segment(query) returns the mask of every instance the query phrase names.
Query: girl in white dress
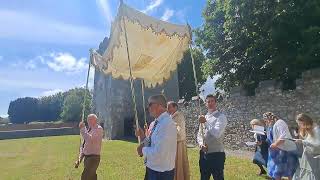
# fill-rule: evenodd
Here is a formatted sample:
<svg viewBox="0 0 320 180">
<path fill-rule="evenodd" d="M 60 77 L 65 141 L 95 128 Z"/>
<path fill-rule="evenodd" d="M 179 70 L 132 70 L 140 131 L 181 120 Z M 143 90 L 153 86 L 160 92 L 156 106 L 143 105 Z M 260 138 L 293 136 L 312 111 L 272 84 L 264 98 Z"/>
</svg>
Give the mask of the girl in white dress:
<svg viewBox="0 0 320 180">
<path fill-rule="evenodd" d="M 320 131 L 319 126 L 317 126 L 309 116 L 305 114 L 299 114 L 296 119 L 297 123 L 299 127 L 299 134 L 301 138 L 301 139 L 295 141 L 299 145 L 303 145 L 303 152 L 302 156 L 299 160 L 300 164 L 294 176 L 294 180 L 319 180 L 320 178 L 320 157 L 316 157 L 320 155 Z"/>
</svg>

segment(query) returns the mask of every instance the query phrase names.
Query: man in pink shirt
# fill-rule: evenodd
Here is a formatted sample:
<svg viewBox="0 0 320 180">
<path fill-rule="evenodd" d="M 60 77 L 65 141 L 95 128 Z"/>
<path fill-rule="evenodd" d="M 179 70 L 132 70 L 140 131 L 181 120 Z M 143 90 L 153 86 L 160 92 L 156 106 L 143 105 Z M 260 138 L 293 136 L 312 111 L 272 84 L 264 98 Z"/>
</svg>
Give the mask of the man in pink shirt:
<svg viewBox="0 0 320 180">
<path fill-rule="evenodd" d="M 100 157 L 101 147 L 103 135 L 103 130 L 101 126 L 97 124 L 97 116 L 94 114 L 90 114 L 87 119 L 88 123 L 88 130 L 85 126 L 84 122 L 79 122 L 80 133 L 84 141 L 84 145 L 82 151 L 82 152 L 84 156 L 84 169 L 81 176 L 81 180 L 97 180 L 97 176 L 96 171 L 99 165 L 100 161 Z"/>
</svg>

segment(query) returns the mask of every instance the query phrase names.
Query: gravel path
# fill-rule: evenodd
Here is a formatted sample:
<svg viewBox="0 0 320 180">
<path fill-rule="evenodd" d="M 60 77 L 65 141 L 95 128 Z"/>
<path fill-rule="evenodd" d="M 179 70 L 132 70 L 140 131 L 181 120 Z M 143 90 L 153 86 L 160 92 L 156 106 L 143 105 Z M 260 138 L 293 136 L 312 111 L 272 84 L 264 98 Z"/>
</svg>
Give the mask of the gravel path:
<svg viewBox="0 0 320 180">
<path fill-rule="evenodd" d="M 225 151 L 227 156 L 232 156 L 236 157 L 245 158 L 251 159 L 253 157 L 254 153 L 254 152 L 243 150 L 230 150 L 226 149 Z M 187 147 L 190 148 L 197 148 L 196 146 L 189 144 L 187 144 Z"/>
<path fill-rule="evenodd" d="M 243 158 L 253 159 L 252 158 L 254 154 L 255 153 L 250 151 L 236 150 L 225 150 L 227 156 L 233 156 Z"/>
</svg>

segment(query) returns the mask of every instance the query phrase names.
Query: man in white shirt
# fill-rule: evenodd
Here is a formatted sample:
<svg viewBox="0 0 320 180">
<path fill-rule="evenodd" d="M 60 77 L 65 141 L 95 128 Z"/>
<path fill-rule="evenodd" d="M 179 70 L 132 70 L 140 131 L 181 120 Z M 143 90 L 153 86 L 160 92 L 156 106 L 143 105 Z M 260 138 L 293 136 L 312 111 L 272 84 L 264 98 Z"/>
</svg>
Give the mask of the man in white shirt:
<svg viewBox="0 0 320 180">
<path fill-rule="evenodd" d="M 213 95 L 208 95 L 206 98 L 206 105 L 209 112 L 204 116 L 199 116 L 199 122 L 200 124 L 197 139 L 200 149 L 201 147 L 199 164 L 200 166 L 201 180 L 209 180 L 212 174 L 214 180 L 224 180 L 224 171 L 225 155 L 223 141 L 224 137 L 224 133 L 227 123 L 227 119 L 225 115 L 217 110 L 216 105 L 216 97 Z"/>
<path fill-rule="evenodd" d="M 138 146 L 137 151 L 140 156 L 144 156 L 146 160 L 145 165 L 146 163 L 147 168 L 148 180 L 173 180 L 174 178 L 175 159 L 176 155 L 177 141 L 177 133 L 176 126 L 174 122 L 168 113 L 166 108 L 167 104 L 166 98 L 162 95 L 151 96 L 148 100 L 148 109 L 151 116 L 155 118 L 154 124 L 149 136 L 150 137 L 146 137 L 142 129 L 135 133 L 140 136 L 142 143 Z"/>
</svg>

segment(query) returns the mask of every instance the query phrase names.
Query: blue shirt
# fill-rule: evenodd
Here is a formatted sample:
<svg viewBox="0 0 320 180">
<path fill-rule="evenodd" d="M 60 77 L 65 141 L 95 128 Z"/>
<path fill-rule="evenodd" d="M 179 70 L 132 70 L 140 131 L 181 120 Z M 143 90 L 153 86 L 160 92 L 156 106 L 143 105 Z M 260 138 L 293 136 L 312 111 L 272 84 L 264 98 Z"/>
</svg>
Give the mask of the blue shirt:
<svg viewBox="0 0 320 180">
<path fill-rule="evenodd" d="M 145 158 L 147 159 L 146 164 L 147 167 L 155 171 L 162 172 L 169 171 L 173 170 L 175 166 L 175 162 L 177 143 L 177 131 L 175 123 L 167 112 L 163 112 L 155 121 L 158 121 L 152 133 L 151 137 L 151 142 L 150 147 L 143 147 L 142 151 Z"/>
</svg>

